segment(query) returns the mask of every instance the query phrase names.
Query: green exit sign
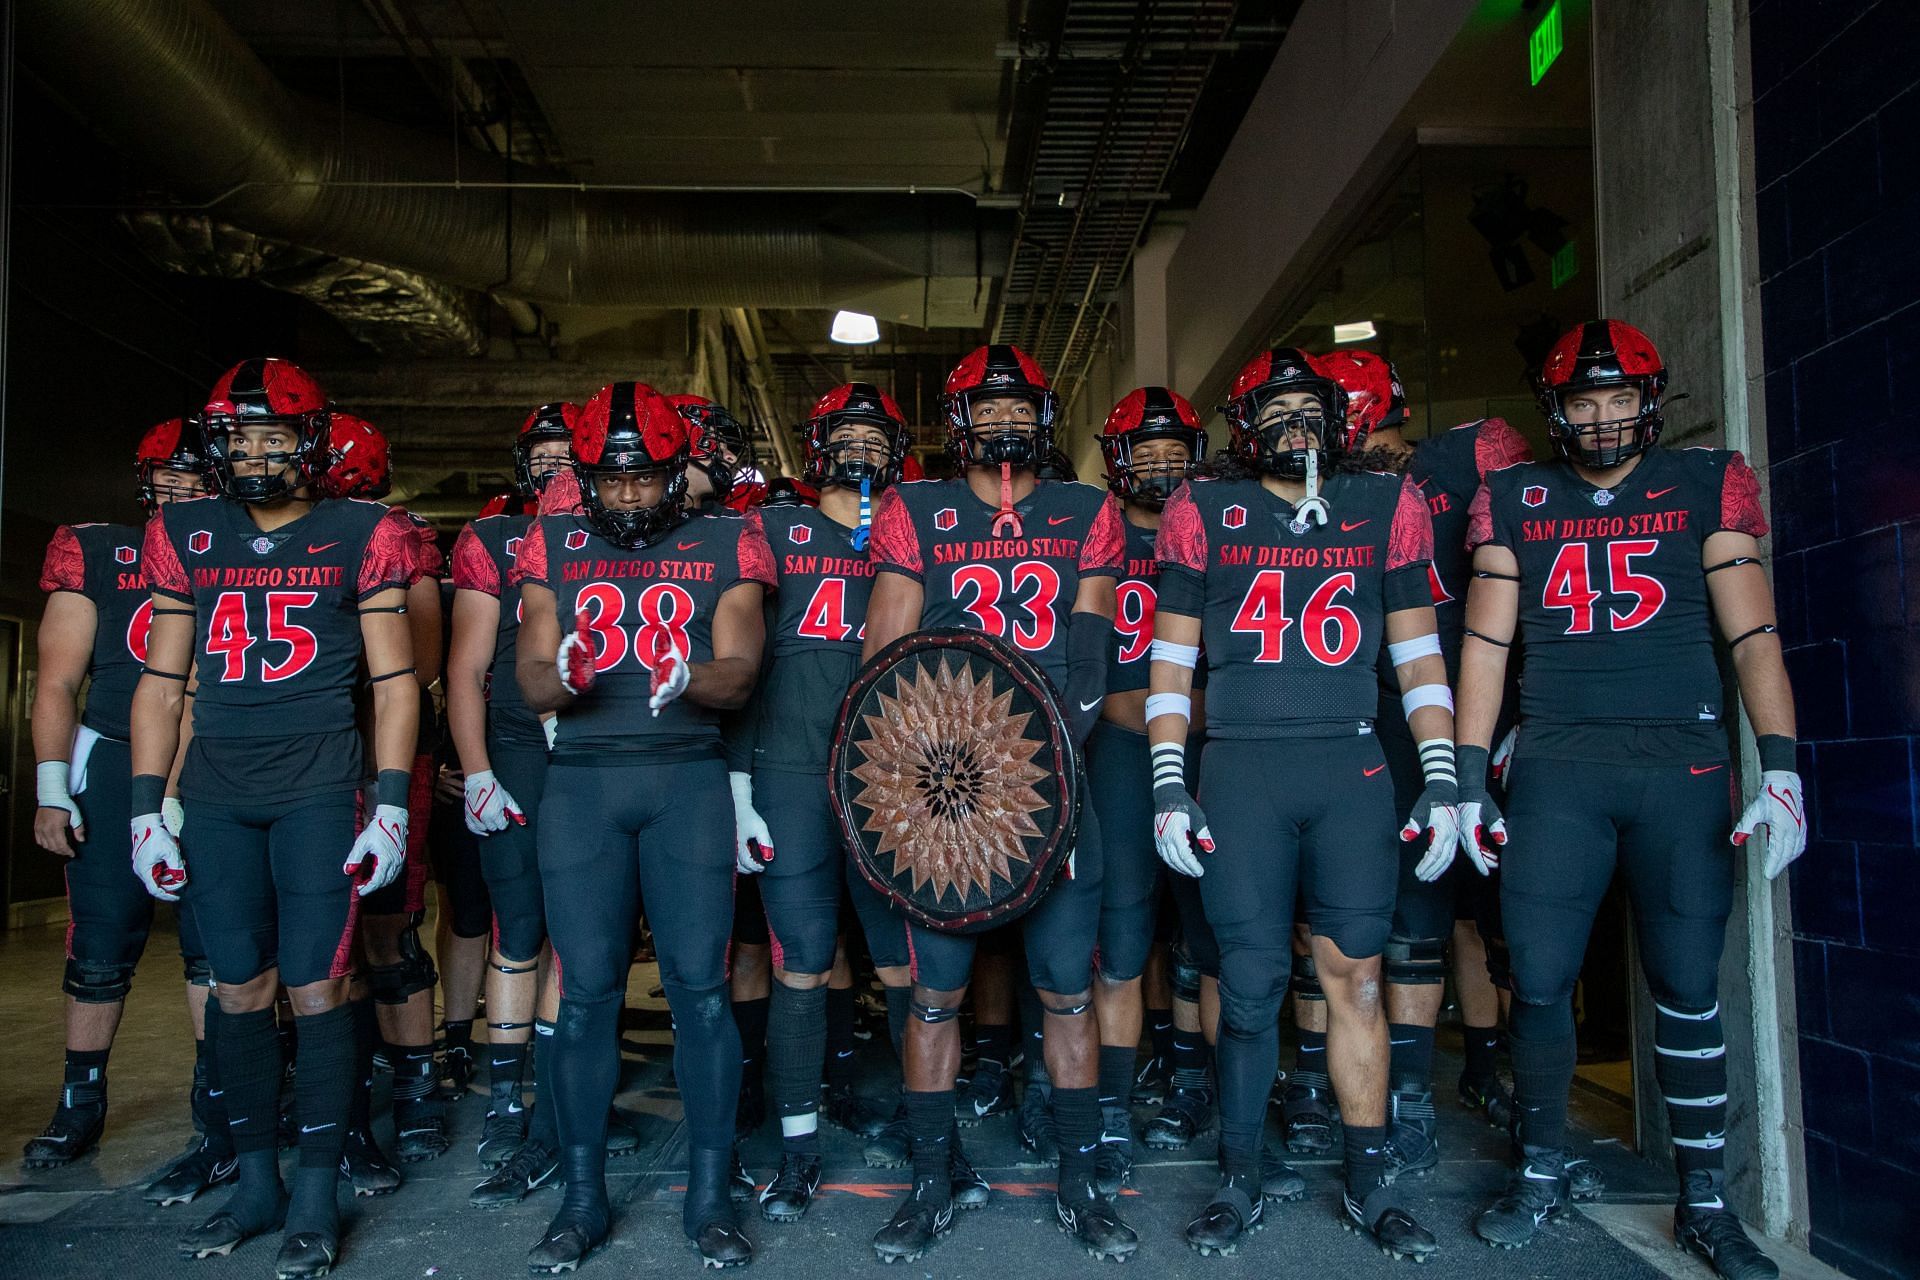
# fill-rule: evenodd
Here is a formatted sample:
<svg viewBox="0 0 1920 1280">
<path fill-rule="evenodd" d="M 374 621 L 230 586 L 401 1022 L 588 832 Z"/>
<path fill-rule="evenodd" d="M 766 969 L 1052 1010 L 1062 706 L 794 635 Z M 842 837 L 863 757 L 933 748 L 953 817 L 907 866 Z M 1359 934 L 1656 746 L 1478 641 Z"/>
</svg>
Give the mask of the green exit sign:
<svg viewBox="0 0 1920 1280">
<path fill-rule="evenodd" d="M 1579 267 L 1579 260 L 1576 242 L 1569 241 L 1553 254 L 1551 260 L 1551 286 L 1555 289 L 1562 287 L 1577 274 Z"/>
<path fill-rule="evenodd" d="M 1537 86 L 1564 49 L 1564 35 L 1561 0 L 1553 0 L 1529 37 L 1529 55 L 1531 84 Z"/>
</svg>

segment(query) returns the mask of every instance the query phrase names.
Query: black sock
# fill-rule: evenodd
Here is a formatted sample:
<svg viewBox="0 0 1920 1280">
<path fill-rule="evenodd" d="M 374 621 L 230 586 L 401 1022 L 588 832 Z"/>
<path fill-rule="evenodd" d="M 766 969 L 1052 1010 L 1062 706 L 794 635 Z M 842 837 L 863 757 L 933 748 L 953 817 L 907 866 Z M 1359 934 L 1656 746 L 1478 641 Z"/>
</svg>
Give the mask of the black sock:
<svg viewBox="0 0 1920 1280">
<path fill-rule="evenodd" d="M 1050 1084 L 1050 1076 L 1045 1062 L 1044 1045 L 1045 1014 L 1036 992 L 1030 983 L 1022 982 L 1017 986 L 1028 1083 Z"/>
<path fill-rule="evenodd" d="M 1690 1175 L 1700 1171 L 1715 1176 L 1724 1168 L 1728 1079 L 1724 1040 L 1717 1002 L 1704 1010 L 1677 1008 L 1656 1002 L 1654 1073 L 1666 1105 L 1677 1170 L 1684 1186 Z"/>
<path fill-rule="evenodd" d="M 905 1028 L 910 1013 L 911 987 L 885 986 L 884 991 L 889 1036 L 898 1061 L 904 1062 L 904 1042 Z"/>
<path fill-rule="evenodd" d="M 1347 1193 L 1357 1203 L 1362 1203 L 1371 1192 L 1383 1183 L 1385 1166 L 1386 1126 L 1359 1126 L 1348 1123 L 1343 1126 L 1346 1169 L 1345 1178 Z"/>
<path fill-rule="evenodd" d="M 954 1125 L 954 1089 L 930 1091 L 905 1091 L 904 1097 L 907 1113 L 915 1183 L 926 1182 L 933 1184 L 936 1193 L 933 1198 L 936 1202 L 950 1194 L 951 1137 Z"/>
<path fill-rule="evenodd" d="M 1052 1091 L 1052 1106 L 1059 1148 L 1058 1192 L 1062 1199 L 1090 1196 L 1095 1177 L 1096 1154 L 1101 1130 L 1101 1116 L 1097 1088 L 1066 1088 L 1056 1084 Z"/>
<path fill-rule="evenodd" d="M 335 1188 L 338 1176 L 336 1168 L 324 1168 L 304 1163 L 304 1154 L 303 1162 L 295 1171 L 286 1224 L 287 1234 L 316 1233 L 336 1242 L 339 1234 L 339 1218 Z"/>
<path fill-rule="evenodd" d="M 68 1049 L 65 1054 L 62 1105 L 67 1108 L 89 1109 L 104 1108 L 106 1101 L 106 1071 L 110 1050 L 87 1051 Z"/>
<path fill-rule="evenodd" d="M 996 1062 L 1004 1067 L 1009 1060 L 1012 1043 L 1012 1028 L 1006 1024 L 977 1023 L 975 1029 L 975 1047 L 977 1060 Z"/>
<path fill-rule="evenodd" d="M 535 1098 L 530 1125 L 530 1138 L 556 1150 L 560 1147 L 555 1105 L 547 1098 L 551 1090 L 552 1050 L 555 1037 L 555 1023 L 536 1018 L 531 1044 L 535 1070 Z"/>
<path fill-rule="evenodd" d="M 513 1101 L 517 1099 L 524 1084 L 526 1064 L 529 1052 L 529 1042 L 523 1041 L 517 1043 L 503 1042 L 490 1043 L 488 1057 L 490 1094 L 497 1100 Z"/>
<path fill-rule="evenodd" d="M 609 1110 L 617 1089 L 620 1070 L 618 1032 L 620 1001 L 614 998 L 590 1003 L 578 1002 L 563 996 L 552 1039 L 550 1062 L 538 1062 L 541 1108 L 551 1108 L 563 1148 L 604 1148 Z M 677 1075 L 683 1050 L 677 1009 L 675 1063 Z"/>
<path fill-rule="evenodd" d="M 422 1045 L 396 1046 L 393 1061 L 394 1080 L 393 1098 L 396 1111 L 434 1106 L 438 1104 L 438 1070 L 432 1043 Z"/>
<path fill-rule="evenodd" d="M 1175 1028 L 1172 1037 L 1171 1069 L 1173 1087 L 1184 1092 L 1198 1094 L 1210 1099 L 1212 1095 L 1211 1051 L 1199 1029 L 1190 1031 Z"/>
<path fill-rule="evenodd" d="M 1297 1027 L 1297 1037 L 1294 1074 L 1301 1082 L 1324 1090 L 1331 1087 L 1327 1064 L 1326 1047 L 1327 1032 L 1323 1030 L 1316 1031 Z"/>
<path fill-rule="evenodd" d="M 279 1171 L 277 1143 L 270 1141 L 266 1148 L 239 1152 L 237 1156 L 237 1177 L 235 1191 L 220 1207 L 218 1212 L 232 1215 L 245 1231 L 252 1233 L 278 1228 L 286 1209 L 287 1196 Z"/>
<path fill-rule="evenodd" d="M 1147 1012 L 1148 1031 L 1152 1054 L 1164 1064 L 1171 1064 L 1174 1029 L 1172 1008 L 1161 1009 L 1149 1008 Z"/>
<path fill-rule="evenodd" d="M 473 1018 L 458 1020 L 445 1020 L 443 1026 L 445 1048 L 450 1052 L 458 1050 L 471 1054 Z"/>
<path fill-rule="evenodd" d="M 675 1029 L 674 1073 L 682 1098 L 690 1147 L 706 1149 L 731 1149 L 742 1077 L 740 1066 L 743 1056 L 739 1035 L 724 998 L 725 988 L 691 989 L 669 982 L 663 984 L 673 1016 Z M 611 1089 L 602 1105 L 604 1123 L 605 1103 L 611 1101 Z M 768 1001 L 760 1000 L 762 1018 Z"/>
<path fill-rule="evenodd" d="M 1279 1042 L 1277 1021 L 1272 1017 L 1254 1018 L 1254 1027 L 1238 1027 L 1224 1015 L 1220 1019 L 1215 1063 L 1220 1111 L 1221 1153 L 1224 1171 L 1237 1177 L 1258 1174 L 1261 1133 L 1278 1062 Z M 1318 1062 L 1324 1071 L 1325 1055 L 1322 1050 Z"/>
<path fill-rule="evenodd" d="M 1577 1061 L 1577 1044 L 1570 1000 L 1562 1000 L 1553 1005 L 1531 1004 L 1515 999 L 1510 1010 L 1510 1031 L 1519 1137 L 1525 1146 L 1558 1151 L 1565 1143 L 1569 1091 Z"/>
<path fill-rule="evenodd" d="M 276 1038 L 273 1010 L 222 1015 L 217 1039 L 218 1070 L 229 1115 L 229 1129 L 238 1152 L 277 1150 L 278 1097 L 282 1068 L 279 1058 L 280 1041 Z"/>
<path fill-rule="evenodd" d="M 1131 1089 L 1136 1050 L 1130 1046 L 1115 1046 L 1101 1045 L 1098 1052 L 1097 1087 L 1098 1104 L 1103 1108 L 1126 1105 Z"/>
<path fill-rule="evenodd" d="M 356 1090 L 354 1016 L 350 1007 L 344 1005 L 302 1019 L 295 1082 L 297 1108 L 301 1121 L 300 1166 L 337 1171 L 354 1094 Z"/>
<path fill-rule="evenodd" d="M 377 1017 L 373 1003 L 370 997 L 349 1001 L 353 1032 L 355 1090 L 350 1104 L 348 1125 L 351 1132 L 366 1132 L 370 1127 L 371 1097 L 373 1078 L 373 1051 L 378 1038 Z"/>
<path fill-rule="evenodd" d="M 770 1011 L 770 997 L 760 997 L 732 1002 L 733 1020 L 737 1028 L 741 1043 L 740 1061 L 743 1081 L 752 1085 L 762 1083 L 766 1053 L 766 1040 Z"/>
<path fill-rule="evenodd" d="M 1468 1025 L 1463 1028 L 1464 1056 L 1463 1077 L 1472 1082 L 1483 1082 L 1491 1079 L 1497 1074 L 1497 1054 L 1499 1042 L 1498 1026 L 1481 1027 Z"/>
<path fill-rule="evenodd" d="M 1431 1027 L 1408 1024 L 1390 1023 L 1388 1028 L 1390 1043 L 1390 1079 L 1392 1088 L 1424 1091 L 1430 1087 L 1435 1030 Z"/>
<path fill-rule="evenodd" d="M 217 1000 L 209 998 L 204 1015 L 205 1038 L 197 1044 L 197 1071 L 203 1060 L 205 1091 L 203 1104 L 203 1131 L 209 1148 L 219 1159 L 233 1154 L 233 1141 L 229 1131 L 227 1103 L 218 1062 L 218 1040 L 221 1024 L 221 1016 Z"/>
<path fill-rule="evenodd" d="M 856 998 L 852 988 L 838 989 L 829 987 L 826 998 L 826 1047 L 825 1074 L 827 1082 L 836 1089 L 851 1087 L 855 1078 L 856 1027 Z"/>
<path fill-rule="evenodd" d="M 826 988 L 798 989 L 776 982 L 769 1012 L 766 1074 L 768 1091 L 781 1122 L 784 1151 L 799 1154 L 816 1154 L 819 1149 L 818 1120 L 819 1096 L 828 1036 L 826 1021 L 828 997 Z"/>
</svg>

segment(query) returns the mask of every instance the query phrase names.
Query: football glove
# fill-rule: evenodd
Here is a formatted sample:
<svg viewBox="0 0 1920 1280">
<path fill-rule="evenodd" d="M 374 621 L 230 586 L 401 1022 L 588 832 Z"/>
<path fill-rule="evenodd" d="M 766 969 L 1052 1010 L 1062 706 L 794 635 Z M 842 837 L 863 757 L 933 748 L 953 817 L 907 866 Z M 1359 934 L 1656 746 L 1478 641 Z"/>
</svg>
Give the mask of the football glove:
<svg viewBox="0 0 1920 1280">
<path fill-rule="evenodd" d="M 131 822 L 132 864 L 136 877 L 149 894 L 162 901 L 179 902 L 179 892 L 187 882 L 187 869 L 178 844 L 168 831 L 161 814 L 156 812 L 134 817 Z"/>
<path fill-rule="evenodd" d="M 167 797 L 163 799 L 161 812 L 162 818 L 168 832 L 177 840 L 184 830 L 184 808 L 181 800 L 176 797 Z"/>
<path fill-rule="evenodd" d="M 355 881 L 357 895 L 364 897 L 388 885 L 397 877 L 405 863 L 409 814 L 404 807 L 383 804 L 376 807 L 373 815 L 356 840 L 341 870 Z"/>
<path fill-rule="evenodd" d="M 1485 748 L 1461 745 L 1456 747 L 1459 798 L 1457 825 L 1459 846 L 1480 874 L 1487 875 L 1498 867 L 1500 853 L 1508 839 L 1503 815 L 1487 789 L 1488 752 Z"/>
<path fill-rule="evenodd" d="M 490 770 L 486 770 L 465 777 L 463 811 L 467 827 L 473 834 L 481 836 L 507 829 L 509 822 L 521 826 L 526 825 L 526 817 L 514 799 Z"/>
<path fill-rule="evenodd" d="M 659 634 L 653 657 L 649 705 L 652 715 L 657 717 L 662 709 L 684 693 L 690 683 L 690 667 L 687 654 L 675 643 L 668 638 L 663 630 Z"/>
<path fill-rule="evenodd" d="M 1156 786 L 1153 790 L 1155 847 L 1164 864 L 1180 874 L 1194 878 L 1204 875 L 1204 868 L 1196 855 L 1213 853 L 1215 846 L 1205 815 L 1182 783 L 1166 782 Z"/>
<path fill-rule="evenodd" d="M 569 693 L 577 695 L 591 690 L 595 681 L 597 650 L 586 609 L 576 611 L 576 629 L 563 638 L 556 655 L 556 667 L 563 686 Z"/>
<path fill-rule="evenodd" d="M 741 874 L 756 874 L 764 871 L 774 857 L 774 848 L 769 827 L 753 805 L 751 774 L 731 771 L 728 776 L 733 799 L 736 822 L 736 870 Z"/>
<path fill-rule="evenodd" d="M 1460 839 L 1459 817 L 1456 808 L 1459 798 L 1459 788 L 1454 784 L 1442 780 L 1429 782 L 1416 801 L 1400 833 L 1401 841 L 1410 843 L 1419 840 L 1424 832 L 1428 840 L 1426 851 L 1415 868 L 1416 877 L 1424 882 L 1433 882 L 1443 874 L 1456 856 Z"/>
<path fill-rule="evenodd" d="M 1744 809 L 1730 839 L 1735 846 L 1743 846 L 1758 827 L 1765 827 L 1767 832 L 1766 852 L 1763 867 L 1765 876 L 1771 881 L 1804 852 L 1807 842 L 1806 807 L 1802 783 L 1797 771 L 1769 770 L 1762 773 L 1759 795 Z"/>
</svg>

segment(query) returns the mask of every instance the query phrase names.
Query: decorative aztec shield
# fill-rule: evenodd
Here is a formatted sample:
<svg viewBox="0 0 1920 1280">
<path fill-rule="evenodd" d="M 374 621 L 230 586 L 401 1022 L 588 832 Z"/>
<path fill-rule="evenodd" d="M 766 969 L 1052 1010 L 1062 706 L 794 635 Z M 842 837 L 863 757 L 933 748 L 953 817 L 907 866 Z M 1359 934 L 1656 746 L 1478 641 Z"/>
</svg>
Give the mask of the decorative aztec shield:
<svg viewBox="0 0 1920 1280">
<path fill-rule="evenodd" d="M 976 631 L 954 629 L 917 633 L 890 644 L 861 669 L 843 704 L 836 729 L 829 776 L 834 808 L 854 864 L 871 885 L 926 927 L 951 932 L 979 932 L 1016 919 L 1034 906 L 1070 857 L 1078 821 L 1079 768 L 1056 692 L 1044 672 L 1002 640 Z"/>
</svg>

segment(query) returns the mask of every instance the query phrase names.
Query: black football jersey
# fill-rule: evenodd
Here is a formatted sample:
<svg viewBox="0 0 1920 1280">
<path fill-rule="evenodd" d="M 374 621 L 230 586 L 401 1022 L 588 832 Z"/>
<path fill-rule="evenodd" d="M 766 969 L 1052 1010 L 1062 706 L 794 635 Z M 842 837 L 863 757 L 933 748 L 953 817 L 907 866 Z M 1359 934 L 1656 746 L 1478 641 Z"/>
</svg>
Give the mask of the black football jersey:
<svg viewBox="0 0 1920 1280">
<path fill-rule="evenodd" d="M 638 749 L 654 760 L 687 759 L 720 752 L 719 713 L 681 697 L 654 716 L 648 706 L 654 657 L 671 643 L 696 664 L 713 660 L 713 617 L 722 594 L 741 581 L 773 586 L 770 555 L 758 515 L 719 510 L 691 515 L 652 545 L 627 550 L 600 537 L 581 515 L 540 515 L 529 526 L 510 577 L 518 584 L 539 583 L 554 592 L 562 635 L 574 631 L 581 613 L 597 644 L 595 687 L 560 708 L 553 762 L 580 765 L 628 764 Z"/>
<path fill-rule="evenodd" d="M 1531 450 L 1524 438 L 1504 420 L 1495 418 L 1464 424 L 1416 443 L 1407 471 L 1427 503 L 1434 534 L 1432 586 L 1441 643 L 1451 678 L 1457 677 L 1460 646 L 1465 626 L 1465 603 L 1470 576 L 1471 552 L 1467 545 L 1471 504 L 1485 477 L 1492 472 L 1531 459 Z"/>
<path fill-rule="evenodd" d="M 1124 572 L 1116 587 L 1115 641 L 1109 667 L 1108 693 L 1119 693 L 1149 688 L 1150 651 L 1157 600 L 1159 565 L 1155 551 L 1157 529 L 1144 528 L 1124 520 L 1126 551 Z M 1203 660 L 1194 670 L 1192 687 L 1197 690 L 1207 686 L 1207 669 Z"/>
<path fill-rule="evenodd" d="M 1371 731 L 1378 699 L 1376 665 L 1385 642 L 1385 614 L 1431 603 L 1432 524 L 1425 503 L 1411 478 L 1364 472 L 1335 474 L 1321 490 L 1330 510 L 1327 524 L 1295 523 L 1295 507 L 1251 479 L 1208 481 L 1183 486 L 1166 505 L 1155 550 L 1162 569 L 1158 608 L 1200 618 L 1209 672 L 1207 733 L 1222 738 L 1342 735 Z"/>
<path fill-rule="evenodd" d="M 144 531 L 135 527 L 102 522 L 58 527 L 47 549 L 39 584 L 43 592 L 67 591 L 82 595 L 95 606 L 96 623 L 88 674 L 90 679 L 81 723 L 108 738 L 128 740 L 131 700 L 146 656 L 152 606 L 141 565 Z"/>
<path fill-rule="evenodd" d="M 735 759 L 752 767 L 823 773 L 829 761 L 832 732 L 840 706 L 860 664 L 864 627 L 876 567 L 866 552 L 851 547 L 852 531 L 810 506 L 761 508 L 759 512 L 771 551 L 776 593 L 768 600 L 768 660 L 753 701 L 742 720 L 743 745 L 751 750 Z"/>
<path fill-rule="evenodd" d="M 884 494 L 875 514 L 870 547 L 877 570 L 904 574 L 923 584 L 924 596 L 920 624 L 923 629 L 966 628 L 1002 637 L 1042 668 L 1060 690 L 1067 688 L 1067 625 L 1082 577 L 1121 577 L 1125 556 L 1124 520 L 1118 501 L 1104 490 L 1074 482 L 1041 482 L 1015 509 L 1024 527 L 1020 536 L 995 538 L 990 530 L 999 508 L 978 498 L 963 478 L 897 484 Z"/>
<path fill-rule="evenodd" d="M 493 655 L 486 682 L 488 734 L 510 744 L 545 748 L 545 737 L 539 718 L 524 702 L 515 671 L 518 633 L 523 617 L 520 589 L 511 573 L 533 517 L 519 514 L 502 514 L 476 519 L 463 528 L 451 556 L 451 575 L 455 590 L 476 590 L 499 600 L 499 617 Z"/>
<path fill-rule="evenodd" d="M 1519 564 L 1520 635 L 1525 645 L 1521 688 L 1523 732 L 1558 725 L 1698 725 L 1719 723 L 1724 715 L 1702 552 L 1705 539 L 1722 529 L 1760 536 L 1767 532 L 1755 475 L 1740 454 L 1716 449 L 1654 449 L 1614 489 L 1595 489 L 1564 461 L 1525 463 L 1490 474 L 1475 501 L 1469 541 L 1476 547 L 1490 543 L 1512 550 Z"/>
</svg>

